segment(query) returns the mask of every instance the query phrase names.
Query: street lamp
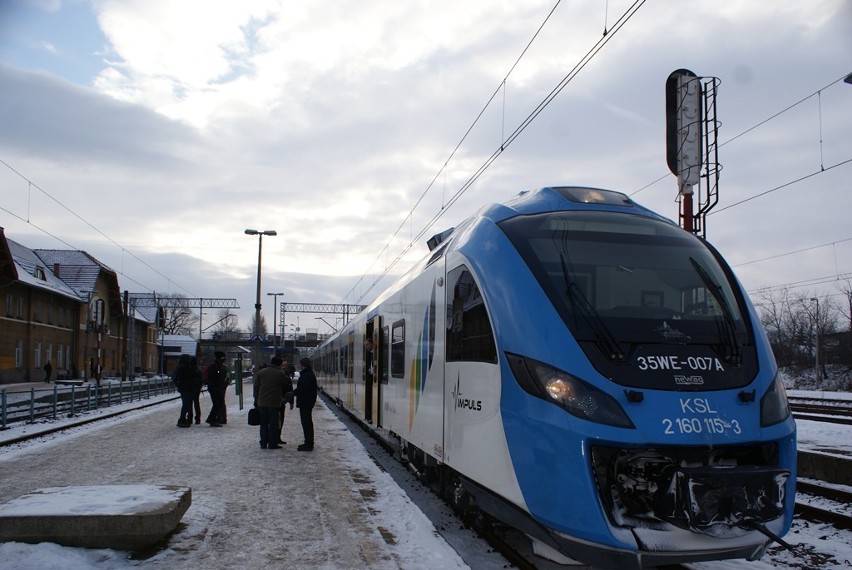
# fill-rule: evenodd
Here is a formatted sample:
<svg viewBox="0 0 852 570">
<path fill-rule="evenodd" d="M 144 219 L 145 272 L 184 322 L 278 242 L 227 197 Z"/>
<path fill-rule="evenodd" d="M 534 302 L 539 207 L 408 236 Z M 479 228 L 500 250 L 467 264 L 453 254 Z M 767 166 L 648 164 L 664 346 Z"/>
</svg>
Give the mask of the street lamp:
<svg viewBox="0 0 852 570">
<path fill-rule="evenodd" d="M 816 303 L 815 333 L 815 369 L 816 373 L 815 377 L 818 384 L 820 380 L 819 348 L 819 298 L 810 298 L 810 300 Z"/>
<path fill-rule="evenodd" d="M 273 328 L 273 355 L 277 357 L 277 316 L 278 312 L 277 297 L 284 295 L 283 291 L 278 293 L 267 293 L 268 296 L 274 296 L 274 312 L 273 317 L 274 321 Z"/>
<path fill-rule="evenodd" d="M 244 233 L 247 235 L 257 235 L 259 238 L 257 276 L 256 302 L 255 307 L 255 326 L 254 324 L 255 339 L 254 362 L 255 370 L 259 370 L 260 343 L 259 328 L 261 309 L 261 270 L 262 248 L 262 238 L 264 235 L 269 236 L 277 236 L 276 230 L 268 230 L 260 231 L 253 229 L 246 229 Z"/>
</svg>

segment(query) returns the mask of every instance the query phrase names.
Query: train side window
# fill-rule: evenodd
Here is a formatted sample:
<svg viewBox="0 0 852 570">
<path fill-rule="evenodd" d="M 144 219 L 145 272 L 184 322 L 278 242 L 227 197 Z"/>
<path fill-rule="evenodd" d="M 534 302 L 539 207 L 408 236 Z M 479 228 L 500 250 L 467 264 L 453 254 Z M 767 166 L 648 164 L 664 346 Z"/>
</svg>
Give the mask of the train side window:
<svg viewBox="0 0 852 570">
<path fill-rule="evenodd" d="M 447 282 L 448 290 L 452 292 L 448 299 L 447 314 L 446 361 L 467 361 L 497 363 L 496 345 L 484 299 L 471 273 L 465 265 L 448 272 Z"/>
<path fill-rule="evenodd" d="M 342 377 L 347 377 L 348 348 L 347 344 L 340 347 L 339 358 L 339 372 Z"/>
<path fill-rule="evenodd" d="M 396 378 L 400 378 L 404 377 L 405 359 L 405 321 L 401 320 L 393 323 L 391 331 L 391 375 Z"/>
<path fill-rule="evenodd" d="M 389 328 L 385 325 L 380 331 L 379 345 L 380 347 L 380 357 L 382 361 L 379 367 L 380 377 L 381 384 L 388 384 L 388 374 L 389 364 L 388 360 L 390 357 L 390 351 L 386 345 L 387 340 L 389 337 Z"/>
</svg>

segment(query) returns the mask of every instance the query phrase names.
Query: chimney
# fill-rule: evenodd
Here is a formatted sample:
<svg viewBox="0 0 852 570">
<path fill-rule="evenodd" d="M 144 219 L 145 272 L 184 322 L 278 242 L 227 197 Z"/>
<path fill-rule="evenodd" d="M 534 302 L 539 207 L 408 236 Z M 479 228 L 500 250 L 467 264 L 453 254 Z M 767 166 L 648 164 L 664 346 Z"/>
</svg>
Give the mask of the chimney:
<svg viewBox="0 0 852 570">
<path fill-rule="evenodd" d="M 54 263 L 53 268 L 53 272 L 56 277 L 59 277 L 60 275 L 60 263 L 56 262 L 58 263 Z"/>
</svg>

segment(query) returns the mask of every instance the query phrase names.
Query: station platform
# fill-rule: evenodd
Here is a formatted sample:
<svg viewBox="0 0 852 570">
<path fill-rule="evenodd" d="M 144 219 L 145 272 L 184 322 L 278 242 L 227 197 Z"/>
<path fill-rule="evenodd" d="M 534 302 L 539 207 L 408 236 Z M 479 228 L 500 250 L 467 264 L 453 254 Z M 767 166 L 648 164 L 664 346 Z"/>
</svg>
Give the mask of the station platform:
<svg viewBox="0 0 852 570">
<path fill-rule="evenodd" d="M 282 437 L 288 443 L 281 449 L 260 449 L 258 428 L 247 424 L 247 407 L 240 409 L 232 387 L 228 392 L 228 424 L 213 428 L 204 423 L 187 428 L 176 428 L 180 402 L 172 401 L 99 422 L 97 427 L 83 427 L 46 437 L 44 441 L 0 448 L 0 503 L 5 503 L 38 489 L 66 486 L 119 485 L 170 485 L 190 487 L 193 500 L 174 533 L 148 552 L 129 552 L 103 558 L 123 563 L 106 567 L 185 568 L 261 568 L 390 569 L 506 567 L 496 559 L 468 564 L 388 474 L 376 464 L 360 441 L 321 399 L 314 410 L 316 441 L 314 452 L 299 452 L 296 448 L 302 441 L 297 409 L 287 410 Z M 15 557 L 15 567 L 27 567 L 25 555 Z M 209 411 L 209 398 L 202 396 L 202 417 Z"/>
</svg>

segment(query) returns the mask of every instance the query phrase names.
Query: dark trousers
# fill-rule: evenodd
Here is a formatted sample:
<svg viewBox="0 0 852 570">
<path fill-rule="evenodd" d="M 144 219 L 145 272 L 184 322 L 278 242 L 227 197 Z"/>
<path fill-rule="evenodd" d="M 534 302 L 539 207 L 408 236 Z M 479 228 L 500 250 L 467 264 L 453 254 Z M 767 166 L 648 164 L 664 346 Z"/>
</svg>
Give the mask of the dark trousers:
<svg viewBox="0 0 852 570">
<path fill-rule="evenodd" d="M 200 398 L 201 390 L 196 390 L 193 395 L 193 404 L 195 412 L 195 417 L 196 423 L 199 423 L 201 419 L 201 415 Z M 189 419 L 193 419 L 191 413 Z"/>
<path fill-rule="evenodd" d="M 226 389 L 212 388 L 208 388 L 211 400 L 211 410 L 206 421 L 209 423 L 217 423 L 222 424 L 227 423 L 225 398 L 226 394 Z"/>
<path fill-rule="evenodd" d="M 194 396 L 193 392 L 181 392 L 181 404 L 182 402 L 180 421 L 191 423 L 192 421 L 193 406 Z"/>
<path fill-rule="evenodd" d="M 278 445 L 278 443 L 279 407 L 258 407 L 260 419 L 260 424 L 259 428 L 260 434 L 260 444 L 262 448 L 268 445 Z"/>
<path fill-rule="evenodd" d="M 304 443 L 306 446 L 313 447 L 314 443 L 314 428 L 312 418 L 312 407 L 299 407 L 300 418 L 304 436 Z"/>
</svg>

